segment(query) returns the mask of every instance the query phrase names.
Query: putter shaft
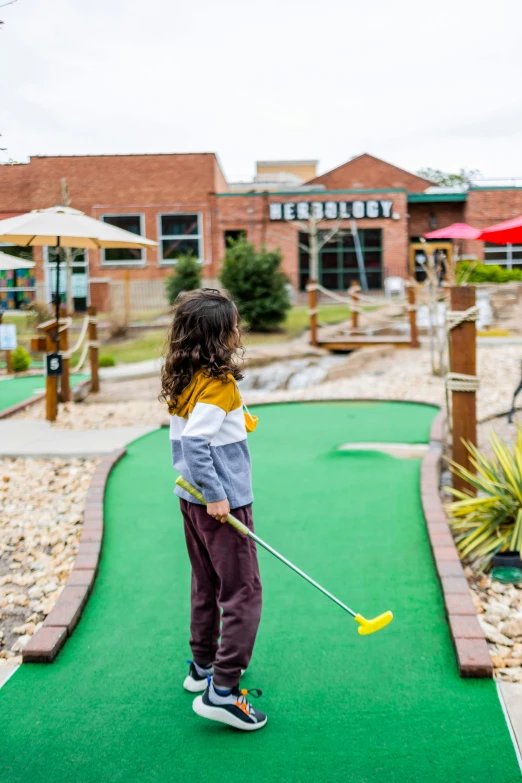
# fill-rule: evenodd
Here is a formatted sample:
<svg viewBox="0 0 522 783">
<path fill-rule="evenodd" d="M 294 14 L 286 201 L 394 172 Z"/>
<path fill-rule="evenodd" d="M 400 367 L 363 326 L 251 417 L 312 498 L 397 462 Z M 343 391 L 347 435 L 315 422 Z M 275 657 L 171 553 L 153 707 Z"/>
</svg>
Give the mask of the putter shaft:
<svg viewBox="0 0 522 783">
<path fill-rule="evenodd" d="M 254 540 L 257 544 L 261 546 L 277 558 L 322 593 L 347 612 L 353 617 L 356 618 L 356 613 L 338 599 L 300 569 L 255 534 L 248 530 L 247 535 Z"/>
</svg>

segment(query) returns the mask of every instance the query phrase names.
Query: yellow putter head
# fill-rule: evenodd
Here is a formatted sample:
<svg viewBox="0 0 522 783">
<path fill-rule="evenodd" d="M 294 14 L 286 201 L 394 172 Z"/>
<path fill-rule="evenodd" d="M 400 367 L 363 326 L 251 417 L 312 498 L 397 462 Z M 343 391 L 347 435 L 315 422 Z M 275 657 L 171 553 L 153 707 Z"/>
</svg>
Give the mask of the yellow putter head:
<svg viewBox="0 0 522 783">
<path fill-rule="evenodd" d="M 361 635 L 369 635 L 387 626 L 393 619 L 393 615 L 391 611 L 388 611 L 374 618 L 368 620 L 358 613 L 354 618 L 357 623 L 359 623 L 358 633 Z"/>
</svg>

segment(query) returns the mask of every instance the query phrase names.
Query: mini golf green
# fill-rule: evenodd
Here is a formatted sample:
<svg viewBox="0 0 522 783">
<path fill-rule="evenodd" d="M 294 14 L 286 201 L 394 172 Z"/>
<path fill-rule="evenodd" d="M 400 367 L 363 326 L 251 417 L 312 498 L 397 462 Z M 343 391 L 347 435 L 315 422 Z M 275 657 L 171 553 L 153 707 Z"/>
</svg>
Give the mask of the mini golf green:
<svg viewBox="0 0 522 783">
<path fill-rule="evenodd" d="M 4 410 L 36 395 L 45 391 L 45 376 L 41 375 L 33 375 L 14 378 L 9 378 L 5 380 L 0 380 L 0 411 Z M 80 374 L 75 374 L 71 376 L 71 387 L 73 388 L 82 381 L 87 379 L 90 375 Z"/>
<path fill-rule="evenodd" d="M 513 783 L 521 777 L 493 681 L 459 679 L 423 521 L 419 497 L 419 460 L 401 460 L 375 453 L 338 452 L 338 445 L 351 441 L 426 442 L 435 410 L 421 405 L 385 403 L 313 403 L 260 407 L 258 429 L 250 438 L 253 459 L 258 533 L 350 605 L 370 616 L 392 608 L 396 619 L 385 631 L 362 639 L 352 619 L 261 549 L 259 553 L 264 587 L 264 613 L 252 665 L 243 680 L 244 687 L 264 689 L 258 705 L 268 712 L 268 726 L 257 734 L 241 734 L 199 718 L 191 711 L 192 696 L 181 689 L 186 670 L 190 576 L 179 511 L 172 490 L 174 482 L 167 430 L 158 431 L 133 443 L 110 479 L 106 501 L 106 533 L 103 558 L 95 589 L 78 628 L 53 665 L 23 665 L 0 691 L 0 778 L 3 783 L 193 782 L 210 783 L 246 778 L 265 783 L 340 783 L 441 782 Z"/>
</svg>

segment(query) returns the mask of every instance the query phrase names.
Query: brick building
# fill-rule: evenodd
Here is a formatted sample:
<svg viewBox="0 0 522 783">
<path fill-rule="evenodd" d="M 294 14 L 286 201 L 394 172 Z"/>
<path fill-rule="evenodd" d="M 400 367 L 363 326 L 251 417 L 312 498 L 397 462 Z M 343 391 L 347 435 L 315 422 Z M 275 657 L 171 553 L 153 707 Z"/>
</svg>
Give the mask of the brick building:
<svg viewBox="0 0 522 783">
<path fill-rule="evenodd" d="M 244 232 L 253 244 L 282 249 L 284 269 L 296 291 L 303 291 L 309 274 L 308 237 L 302 226 L 313 213 L 320 231 L 340 227 L 320 253 L 320 283 L 333 290 L 345 290 L 352 279 L 358 279 L 357 244 L 365 266 L 369 287 L 380 289 L 386 276 L 406 276 L 414 271 L 419 238 L 429 231 L 461 220 L 479 228 L 522 214 L 522 190 L 515 187 L 473 187 L 462 191 L 437 188 L 428 181 L 365 153 L 322 175 L 316 176 L 316 161 L 266 161 L 257 163 L 257 175 L 251 183 L 227 183 L 214 153 L 176 154 L 34 157 L 26 164 L 0 165 L 0 219 L 62 202 L 62 179 L 66 179 L 71 205 L 87 214 L 158 241 L 157 249 L 149 251 L 118 250 L 75 252 L 73 271 L 73 293 L 76 308 L 82 310 L 90 301 L 102 309 L 109 307 L 108 289 L 127 277 L 144 291 L 150 290 L 152 299 L 162 296 L 163 282 L 180 253 L 191 251 L 202 261 L 206 284 L 215 283 L 228 240 Z M 21 276 L 0 280 L 0 307 L 14 307 L 34 296 L 48 302 L 55 283 L 53 249 L 34 248 L 35 282 Z M 482 242 L 470 242 L 458 248 L 461 254 L 502 263 L 522 263 L 522 248 L 485 247 Z M 26 255 L 28 251 L 4 246 L 4 252 Z"/>
</svg>

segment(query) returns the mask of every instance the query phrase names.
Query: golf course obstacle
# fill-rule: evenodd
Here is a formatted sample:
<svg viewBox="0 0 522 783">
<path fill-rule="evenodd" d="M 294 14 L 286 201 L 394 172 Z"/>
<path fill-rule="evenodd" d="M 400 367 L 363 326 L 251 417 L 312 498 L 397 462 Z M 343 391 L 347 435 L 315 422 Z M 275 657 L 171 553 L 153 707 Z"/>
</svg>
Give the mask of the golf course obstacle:
<svg viewBox="0 0 522 783">
<path fill-rule="evenodd" d="M 70 362 L 73 355 L 82 349 L 79 359 L 73 370 L 76 374 L 82 369 L 89 354 L 91 374 L 91 392 L 99 392 L 99 344 L 97 332 L 96 307 L 89 307 L 83 322 L 78 339 L 73 347 L 69 349 L 69 330 L 72 324 L 72 318 L 68 317 L 66 309 L 63 305 L 60 309 L 60 317 L 57 322 L 56 317 L 37 326 L 37 329 L 44 333 L 31 339 L 31 350 L 45 353 L 46 387 L 46 420 L 55 421 L 57 417 L 58 407 L 58 401 L 69 402 L 71 398 L 70 376 L 71 372 Z M 58 390 L 58 381 L 60 377 L 60 387 Z"/>
<path fill-rule="evenodd" d="M 479 386 L 479 380 L 476 374 L 476 323 L 479 313 L 476 304 L 476 295 L 475 286 L 465 286 L 452 286 L 450 290 L 450 309 L 446 314 L 447 331 L 449 338 L 449 371 L 446 376 L 447 402 L 449 406 L 449 395 L 451 391 L 451 411 L 452 457 L 454 461 L 469 471 L 475 473 L 471 460 L 471 456 L 463 441 L 477 446 L 476 392 Z M 471 490 L 471 486 L 459 476 L 453 475 L 453 487 L 459 490 Z"/>
<path fill-rule="evenodd" d="M 309 312 L 310 344 L 333 352 L 352 350 L 358 348 L 376 345 L 390 345 L 394 347 L 419 348 L 419 342 L 416 315 L 418 309 L 416 286 L 413 281 L 406 281 L 406 298 L 400 297 L 382 300 L 362 293 L 360 285 L 353 280 L 346 297 L 330 291 L 315 280 L 310 280 L 307 284 Z M 340 304 L 345 304 L 350 308 L 352 324 L 333 335 L 331 326 L 326 330 L 320 330 L 318 320 L 318 292 Z M 389 312 L 390 307 L 401 310 L 400 314 L 390 317 Z M 361 314 L 369 323 L 361 324 Z"/>
<path fill-rule="evenodd" d="M 258 408 L 260 425 L 251 439 L 258 532 L 341 594 L 372 613 L 389 601 L 397 617 L 386 629 L 363 639 L 346 625 L 346 616 L 261 548 L 259 554 L 266 607 L 251 666 L 242 678 L 244 687 L 262 686 L 272 728 L 248 742 L 248 762 L 265 783 L 281 783 L 289 769 L 291 780 L 329 783 L 415 781 L 446 783 L 455 779 L 496 783 L 519 780 L 517 760 L 493 680 L 459 677 L 419 500 L 420 460 L 395 459 L 379 453 L 336 452 L 339 442 L 428 442 L 436 409 L 416 404 L 363 401 L 279 404 Z M 190 568 L 185 549 L 183 523 L 172 489 L 174 474 L 164 451 L 169 433 L 163 428 L 130 444 L 126 455 L 113 470 L 105 489 L 103 551 L 97 578 L 78 626 L 51 665 L 24 663 L 0 690 L 0 710 L 10 718 L 1 724 L 2 783 L 48 783 L 50 769 L 55 783 L 90 783 L 94 780 L 197 780 L 201 783 L 230 778 L 230 762 L 244 737 L 218 726 L 203 725 L 191 709 L 191 696 L 182 689 L 188 646 Z M 101 508 L 101 491 L 98 487 L 95 510 Z"/>
</svg>

